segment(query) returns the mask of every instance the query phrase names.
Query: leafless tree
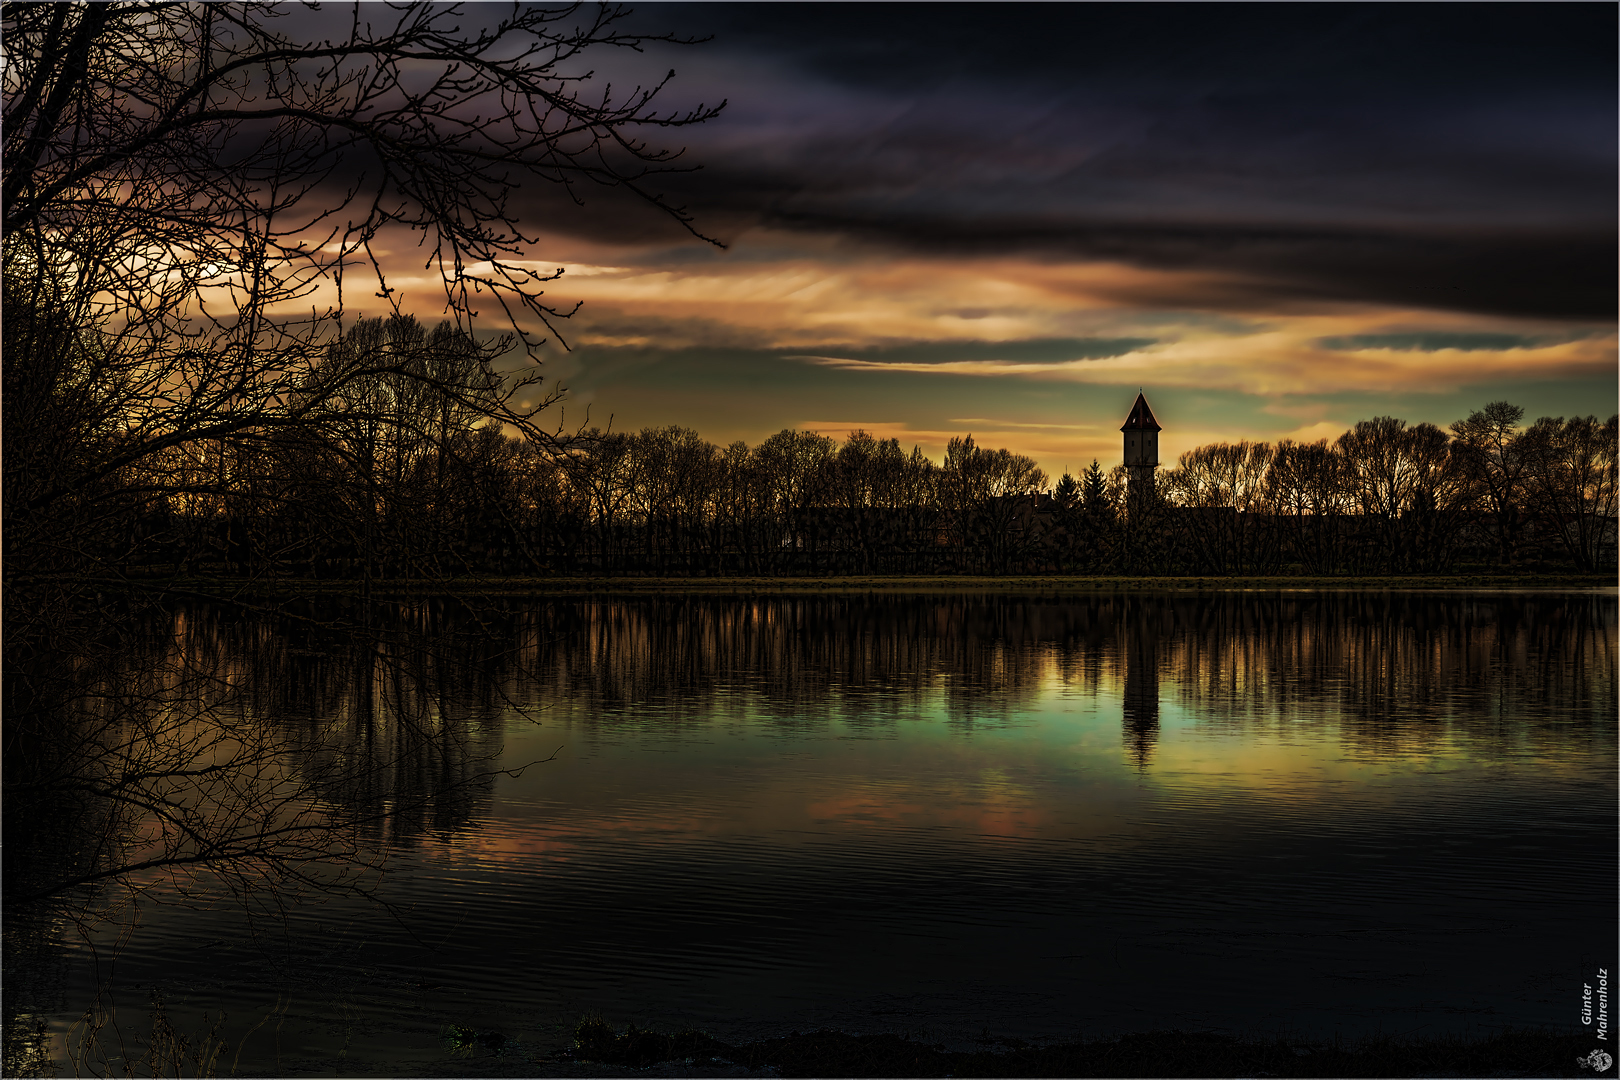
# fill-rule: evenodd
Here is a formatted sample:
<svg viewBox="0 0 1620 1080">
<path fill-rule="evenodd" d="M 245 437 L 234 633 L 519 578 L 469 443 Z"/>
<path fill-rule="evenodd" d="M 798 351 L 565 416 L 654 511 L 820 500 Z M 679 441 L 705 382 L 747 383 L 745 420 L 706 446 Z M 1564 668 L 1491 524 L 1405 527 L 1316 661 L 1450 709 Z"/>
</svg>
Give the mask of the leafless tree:
<svg viewBox="0 0 1620 1080">
<path fill-rule="evenodd" d="M 356 4 L 342 12 L 279 4 L 4 4 L 0 266 L 5 557 L 4 750 L 8 861 L 35 823 L 68 829 L 57 858 L 5 876 L 8 898 L 65 903 L 90 890 L 208 867 L 219 882 L 302 881 L 325 859 L 365 861 L 347 834 L 366 814 L 327 814 L 326 777 L 379 778 L 394 764 L 345 755 L 329 730 L 294 744 L 243 706 L 235 679 L 149 622 L 170 613 L 113 578 L 156 519 L 188 521 L 196 548 L 221 544 L 240 567 L 261 558 L 268 530 L 234 555 L 229 525 L 346 492 L 365 567 L 389 549 L 387 509 L 405 505 L 431 470 L 439 510 L 453 468 L 479 479 L 517 471 L 503 427 L 546 442 L 543 411 L 557 396 L 529 362 L 572 310 L 546 292 L 561 274 L 532 269 L 546 190 L 578 203 L 594 188 L 614 189 L 691 231 L 691 219 L 658 195 L 659 175 L 688 168 L 678 152 L 647 139 L 715 116 L 719 107 L 664 108 L 664 73 L 628 90 L 596 80 L 589 66 L 603 53 L 633 52 L 660 38 L 629 32 L 624 8 Z M 414 243 L 440 286 L 449 329 L 425 332 L 404 316 L 382 252 Z M 417 750 L 441 737 L 399 702 L 384 711 Z M 372 645 L 376 665 L 403 678 L 403 655 Z M 394 312 L 386 321 L 357 319 L 357 307 Z M 481 305 L 497 319 L 494 335 L 479 332 Z M 486 484 L 496 506 L 515 485 Z M 472 416 L 496 426 L 469 432 Z"/>
<path fill-rule="evenodd" d="M 1005 573 L 1027 544 L 1034 542 L 1032 500 L 1045 485 L 1047 477 L 1030 458 L 1001 449 L 992 451 L 976 445 L 971 436 L 951 439 L 939 477 L 939 496 L 943 515 L 949 523 L 965 558 L 992 572 Z"/>
<path fill-rule="evenodd" d="M 1181 455 L 1177 466 L 1160 481 L 1165 498 L 1191 512 L 1181 515 L 1185 542 L 1203 568 L 1215 573 L 1262 572 L 1270 568 L 1272 548 L 1267 522 L 1266 479 L 1276 457 L 1270 444 L 1244 441 L 1234 444 L 1219 443 L 1202 446 Z"/>
<path fill-rule="evenodd" d="M 789 429 L 768 437 L 753 452 L 758 467 L 769 488 L 768 512 L 773 521 L 771 545 L 778 570 L 806 565 L 813 572 L 819 572 L 826 521 L 825 509 L 829 504 L 837 444 L 831 438 L 812 432 Z"/>
<path fill-rule="evenodd" d="M 1490 511 L 1499 562 L 1505 566 L 1513 566 L 1517 561 L 1523 506 L 1527 462 L 1519 435 L 1524 409 L 1504 401 L 1496 401 L 1450 425 L 1459 462 L 1482 492 Z"/>
<path fill-rule="evenodd" d="M 1605 422 L 1591 416 L 1569 418 L 1541 418 L 1521 436 L 1530 479 L 1530 496 L 1544 524 L 1580 570 L 1596 571 L 1615 546 L 1616 515 L 1620 508 L 1620 483 L 1617 479 L 1617 444 L 1620 440 L 1620 417 L 1612 416 Z"/>
<path fill-rule="evenodd" d="M 1286 439 L 1277 444 L 1271 468 L 1267 477 L 1268 501 L 1279 522 L 1289 533 L 1289 550 L 1302 569 L 1318 574 L 1332 574 L 1338 569 L 1343 528 L 1346 512 L 1342 460 L 1325 439 L 1311 444 L 1298 444 Z"/>
<path fill-rule="evenodd" d="M 603 50 L 637 50 L 655 38 L 628 32 L 621 8 L 462 8 L 452 5 L 354 6 L 348 14 L 286 11 L 276 4 L 18 4 L 5 4 L 3 228 L 6 319 L 7 521 L 40 516 L 66 501 L 107 500 L 125 469 L 175 447 L 229 438 L 261 438 L 273 428 L 311 424 L 339 394 L 380 371 L 376 357 L 356 351 L 334 364 L 329 346 L 344 334 L 345 304 L 356 294 L 397 304 L 377 248 L 416 240 L 441 284 L 448 316 L 467 335 L 481 301 L 505 315 L 506 337 L 487 344 L 484 365 L 516 343 L 532 352 L 571 310 L 550 302 L 545 289 L 562 272 L 536 273 L 529 262 L 538 224 L 520 213 L 520 190 L 554 185 L 577 201 L 592 185 L 618 187 L 691 229 L 686 213 L 660 199 L 657 176 L 686 167 L 675 150 L 652 146 L 642 133 L 702 122 L 719 107 L 666 110 L 659 103 L 668 75 L 627 91 L 595 86 L 587 62 Z M 477 405 L 486 416 L 537 434 L 539 412 L 554 400 L 531 367 Z M 46 468 L 18 448 L 65 424 L 77 441 L 71 467 Z M 65 389 L 73 411 L 65 418 L 38 415 L 61 407 Z"/>
<path fill-rule="evenodd" d="M 1442 568 L 1462 512 L 1466 511 L 1473 495 L 1462 463 L 1452 458 L 1446 433 L 1428 423 L 1409 426 L 1401 419 L 1386 416 L 1360 422 L 1339 438 L 1336 447 L 1344 464 L 1346 489 L 1365 519 L 1378 529 L 1377 548 L 1370 556 L 1374 564 L 1391 571 Z"/>
</svg>

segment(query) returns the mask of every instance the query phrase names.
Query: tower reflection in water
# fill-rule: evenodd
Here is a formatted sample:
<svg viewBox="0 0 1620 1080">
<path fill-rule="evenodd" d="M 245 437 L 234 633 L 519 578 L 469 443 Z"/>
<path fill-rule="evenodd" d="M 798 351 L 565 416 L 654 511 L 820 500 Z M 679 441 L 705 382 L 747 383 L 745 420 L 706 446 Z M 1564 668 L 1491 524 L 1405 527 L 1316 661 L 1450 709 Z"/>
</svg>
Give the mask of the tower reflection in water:
<svg viewBox="0 0 1620 1080">
<path fill-rule="evenodd" d="M 1148 609 L 1137 597 L 1127 603 L 1121 625 L 1124 641 L 1121 653 L 1124 661 L 1122 743 L 1127 758 L 1138 768 L 1145 768 L 1150 762 L 1159 736 L 1159 685 L 1158 648 L 1159 644 L 1158 609 Z"/>
</svg>

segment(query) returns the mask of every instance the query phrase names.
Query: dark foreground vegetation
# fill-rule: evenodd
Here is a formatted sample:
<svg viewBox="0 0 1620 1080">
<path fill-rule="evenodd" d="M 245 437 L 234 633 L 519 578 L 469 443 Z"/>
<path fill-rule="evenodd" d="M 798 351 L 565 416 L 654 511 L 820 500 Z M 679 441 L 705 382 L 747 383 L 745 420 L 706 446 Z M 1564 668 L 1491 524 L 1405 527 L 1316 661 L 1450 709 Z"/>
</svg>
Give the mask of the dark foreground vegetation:
<svg viewBox="0 0 1620 1080">
<path fill-rule="evenodd" d="M 728 1044 L 696 1031 L 668 1034 L 630 1029 L 616 1032 L 602 1020 L 583 1021 L 562 1060 L 599 1063 L 639 1069 L 674 1061 L 700 1069 L 727 1062 L 754 1070 L 773 1069 L 783 1077 L 834 1076 L 861 1077 L 1238 1077 L 1575 1076 L 1584 1072 L 1577 1060 L 1590 1051 L 1589 1036 L 1515 1029 L 1477 1037 L 1431 1036 L 1380 1036 L 1328 1042 L 1290 1038 L 1237 1038 L 1217 1034 L 1165 1031 L 1036 1046 L 1016 1040 L 985 1040 L 985 1049 L 956 1052 L 927 1041 L 893 1034 L 855 1035 L 825 1030 L 737 1044 Z M 488 1035 L 482 1035 L 484 1048 L 500 1049 Z"/>
</svg>

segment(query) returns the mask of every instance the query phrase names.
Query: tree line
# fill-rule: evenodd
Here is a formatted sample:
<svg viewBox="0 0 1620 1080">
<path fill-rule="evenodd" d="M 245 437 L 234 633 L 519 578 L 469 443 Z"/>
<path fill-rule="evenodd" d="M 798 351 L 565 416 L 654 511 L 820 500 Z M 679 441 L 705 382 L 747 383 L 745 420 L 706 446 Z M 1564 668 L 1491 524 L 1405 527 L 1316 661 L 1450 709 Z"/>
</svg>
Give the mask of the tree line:
<svg viewBox="0 0 1620 1080">
<path fill-rule="evenodd" d="M 32 410 L 54 438 L 41 441 L 8 424 L 19 450 L 8 458 L 8 556 L 37 572 L 261 575 L 359 580 L 440 580 L 466 574 L 641 573 L 670 574 L 926 573 L 958 569 L 993 572 L 1020 565 L 1039 529 L 1025 500 L 1041 490 L 1047 477 L 1029 458 L 955 439 L 943 464 L 860 431 L 841 443 L 810 431 L 784 431 L 756 445 L 717 446 L 677 426 L 624 433 L 593 429 L 566 436 L 511 424 L 499 411 L 511 392 L 495 368 L 496 352 L 447 322 L 429 330 L 408 315 L 356 322 L 288 392 L 270 421 L 151 447 L 119 462 L 129 430 L 47 380 L 33 396 L 17 393 L 10 414 Z M 94 331 L 56 327 L 42 351 L 97 354 Z M 21 342 L 25 318 L 7 326 Z"/>
<path fill-rule="evenodd" d="M 1595 570 L 1612 564 L 1616 505 L 1616 417 L 1541 418 L 1526 427 L 1520 407 L 1497 401 L 1444 429 L 1383 416 L 1360 422 L 1335 440 L 1217 443 L 1197 447 L 1158 474 L 1151 497 L 1131 496 L 1124 466 L 1049 479 L 1031 458 L 958 437 L 940 461 L 859 430 L 841 441 L 810 431 L 784 430 L 758 443 L 720 446 L 681 426 L 557 435 L 500 424 L 497 406 L 507 392 L 490 351 L 448 322 L 429 330 L 408 315 L 355 323 L 287 394 L 279 420 L 159 448 L 113 468 L 130 426 L 96 408 L 75 416 L 61 394 L 26 402 L 57 435 L 44 453 L 7 455 L 8 465 L 33 462 L 33 476 L 8 477 L 8 502 L 35 491 L 50 513 L 8 520 L 8 547 L 31 542 L 30 563 L 142 573 L 438 582 L 464 575 L 762 575 L 1004 573 L 1150 574 L 1443 573 L 1461 568 Z M 94 336 L 74 329 L 72 348 L 95 352 Z"/>
<path fill-rule="evenodd" d="M 1158 479 L 1158 499 L 1133 537 L 1149 537 L 1141 558 L 1167 569 L 1204 573 L 1442 573 L 1463 567 L 1515 572 L 1568 567 L 1588 572 L 1615 566 L 1617 417 L 1544 417 L 1525 427 L 1523 408 L 1499 400 L 1442 429 L 1431 423 L 1412 424 L 1387 416 L 1361 421 L 1333 441 L 1211 444 L 1189 451 Z"/>
</svg>

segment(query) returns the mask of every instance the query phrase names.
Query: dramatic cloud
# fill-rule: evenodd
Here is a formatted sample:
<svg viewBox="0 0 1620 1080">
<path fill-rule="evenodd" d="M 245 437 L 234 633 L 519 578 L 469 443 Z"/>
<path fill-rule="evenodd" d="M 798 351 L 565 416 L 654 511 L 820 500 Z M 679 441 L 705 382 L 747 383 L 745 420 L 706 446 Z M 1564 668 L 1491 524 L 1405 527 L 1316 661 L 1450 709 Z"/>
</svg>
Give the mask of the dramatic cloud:
<svg viewBox="0 0 1620 1080">
<path fill-rule="evenodd" d="M 864 7 L 859 18 L 838 6 L 735 5 L 658 8 L 646 17 L 714 33 L 705 100 L 727 85 L 733 115 L 690 138 L 706 168 L 673 184 L 724 231 L 746 222 L 865 238 L 904 250 L 944 255 L 1009 253 L 1216 272 L 1221 283 L 1198 300 L 1230 309 L 1340 300 L 1514 315 L 1605 319 L 1615 311 L 1614 9 L 1591 5 L 1526 8 L 1173 7 Z"/>
<path fill-rule="evenodd" d="M 1500 352 L 1510 350 L 1534 349 L 1583 339 L 1586 334 L 1529 336 L 1504 333 L 1430 332 L 1365 334 L 1317 339 L 1316 344 L 1325 349 L 1337 351 L 1355 351 L 1381 349 L 1404 351 L 1436 352 L 1444 350 Z"/>
<path fill-rule="evenodd" d="M 968 341 L 919 343 L 860 351 L 838 356 L 799 355 L 791 358 L 846 370 L 895 371 L 966 374 L 1037 374 L 1066 370 L 1083 361 L 1124 356 L 1155 343 L 1151 338 L 1036 340 L 1001 342 Z"/>
<path fill-rule="evenodd" d="M 1380 412 L 1445 424 L 1494 399 L 1516 400 L 1533 415 L 1615 411 L 1616 387 L 1616 9 L 1611 5 L 666 5 L 638 10 L 636 25 L 711 41 L 592 57 L 598 83 L 649 84 L 674 67 L 669 109 L 728 100 L 721 118 L 700 128 L 646 132 L 688 152 L 654 185 L 725 249 L 695 239 L 667 215 L 621 190 L 534 185 L 514 202 L 535 234 L 534 271 L 565 271 L 547 293 L 569 317 L 544 371 L 571 389 L 570 415 L 626 427 L 680 422 L 722 442 L 800 425 L 838 433 L 861 427 L 938 451 L 963 433 L 1039 456 L 1048 471 L 1118 457 L 1117 426 L 1138 386 L 1154 400 L 1169 457 L 1205 439 L 1326 437 Z M 408 306 L 431 319 L 441 292 L 409 236 L 380 255 Z"/>
</svg>

